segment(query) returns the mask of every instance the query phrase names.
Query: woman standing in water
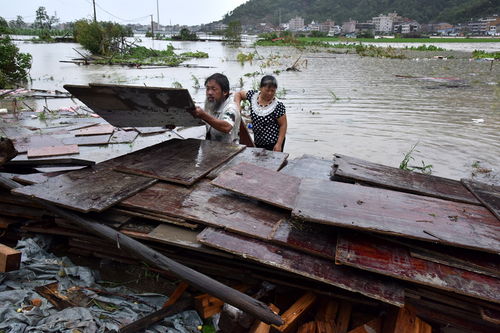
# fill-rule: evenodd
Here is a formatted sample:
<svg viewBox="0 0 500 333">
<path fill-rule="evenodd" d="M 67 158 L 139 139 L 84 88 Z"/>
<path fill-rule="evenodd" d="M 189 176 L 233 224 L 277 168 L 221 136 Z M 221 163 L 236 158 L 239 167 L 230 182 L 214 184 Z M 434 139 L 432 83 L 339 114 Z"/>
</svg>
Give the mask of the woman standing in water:
<svg viewBox="0 0 500 333">
<path fill-rule="evenodd" d="M 268 150 L 278 151 L 282 152 L 284 147 L 287 124 L 286 112 L 285 105 L 275 96 L 278 86 L 276 78 L 270 75 L 266 75 L 261 80 L 259 90 L 241 91 L 235 94 L 234 100 L 237 106 L 241 108 L 240 103 L 243 100 L 250 100 L 250 111 L 253 127 L 255 145 L 260 148 L 264 148 Z"/>
</svg>

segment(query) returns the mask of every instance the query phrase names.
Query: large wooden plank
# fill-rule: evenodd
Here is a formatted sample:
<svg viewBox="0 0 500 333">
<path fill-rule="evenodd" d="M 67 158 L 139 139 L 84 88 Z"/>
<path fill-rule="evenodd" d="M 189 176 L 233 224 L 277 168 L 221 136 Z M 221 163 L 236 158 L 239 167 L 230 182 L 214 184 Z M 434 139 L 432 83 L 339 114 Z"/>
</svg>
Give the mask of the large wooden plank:
<svg viewBox="0 0 500 333">
<path fill-rule="evenodd" d="M 187 185 L 192 184 L 245 148 L 244 146 L 228 144 L 214 141 L 191 139 L 184 140 L 172 139 L 165 144 L 157 147 L 157 149 L 147 151 L 147 150 L 135 152 L 125 164 L 118 165 L 115 169 L 123 172 L 135 174 Z"/>
<path fill-rule="evenodd" d="M 271 204 L 286 209 L 293 209 L 296 197 L 298 193 L 300 182 L 300 178 L 295 177 L 280 173 L 274 171 L 266 168 L 260 167 L 247 163 L 241 163 L 221 173 L 212 183 L 216 186 L 236 192 Z"/>
<path fill-rule="evenodd" d="M 118 127 L 123 127 L 132 126 L 136 127 L 169 126 L 197 126 L 203 124 L 200 120 L 193 117 L 190 112 L 194 108 L 194 104 L 187 89 L 161 88 L 153 87 L 98 84 L 90 84 L 90 86 L 65 85 L 64 88 L 70 92 L 103 118 L 111 124 Z"/>
<path fill-rule="evenodd" d="M 307 178 L 302 180 L 298 197 L 292 215 L 298 218 L 313 222 L 349 228 L 362 229 L 375 232 L 401 236 L 495 253 L 500 253 L 500 222 L 484 207 L 384 189 Z"/>
<path fill-rule="evenodd" d="M 471 272 L 441 264 L 417 258 L 411 256 L 409 251 L 406 247 L 388 242 L 377 238 L 357 233 L 339 233 L 336 256 L 336 262 L 357 268 L 405 280 L 478 298 L 493 302 L 500 303 L 500 279 Z"/>
<path fill-rule="evenodd" d="M 108 169 L 102 168 L 90 168 L 71 172 L 51 178 L 42 183 L 24 187 L 13 190 L 12 193 L 40 199 L 64 207 L 82 212 L 97 211 L 101 211 L 151 185 L 157 181 L 154 179 L 133 175 L 128 175 Z"/>
<path fill-rule="evenodd" d="M 84 128 L 72 131 L 72 133 L 76 136 L 83 136 L 102 135 L 111 135 L 114 131 L 114 126 L 113 126 L 109 124 L 100 124 L 98 125 Z"/>
<path fill-rule="evenodd" d="M 68 144 L 70 145 L 48 146 L 37 148 L 28 148 L 27 154 L 28 158 L 34 158 L 43 157 L 56 156 L 76 154 L 79 154 L 79 150 L 78 145 L 74 144 Z"/>
<path fill-rule="evenodd" d="M 124 143 L 132 143 L 136 138 L 139 134 L 138 132 L 134 130 L 130 131 L 120 130 L 115 130 L 109 141 L 109 143 L 113 144 Z"/>
<path fill-rule="evenodd" d="M 284 165 L 288 156 L 288 153 L 270 151 L 263 148 L 246 148 L 235 156 L 232 159 L 213 170 L 207 175 L 207 178 L 212 179 L 216 178 L 220 173 L 238 164 L 243 162 L 252 164 L 272 170 L 277 171 Z"/>
<path fill-rule="evenodd" d="M 332 176 L 351 179 L 382 187 L 423 195 L 472 204 L 479 204 L 478 200 L 472 195 L 467 190 L 459 181 L 420 173 L 387 166 L 343 155 L 335 154 L 334 167 L 332 171 Z"/>
<path fill-rule="evenodd" d="M 136 194 L 120 203 L 120 207 L 176 217 L 197 222 L 214 227 L 227 229 L 231 231 L 264 239 L 269 239 L 279 221 L 284 219 L 289 215 L 283 211 L 242 197 L 229 191 L 211 185 L 208 180 L 202 180 L 189 188 L 167 183 L 158 183 Z"/>
<path fill-rule="evenodd" d="M 97 135 L 79 136 L 64 138 L 63 141 L 64 144 L 75 144 L 81 146 L 100 145 L 104 145 L 108 144 L 110 140 L 111 134 L 105 134 L 103 135 Z M 93 126 L 96 127 L 98 126 Z"/>
<path fill-rule="evenodd" d="M 333 160 L 326 160 L 309 154 L 305 154 L 299 158 L 288 160 L 287 164 L 280 172 L 284 173 L 288 175 L 293 176 L 300 178 L 314 178 L 326 180 L 329 180 L 333 164 Z"/>
<path fill-rule="evenodd" d="M 41 135 L 33 135 L 13 138 L 12 142 L 18 153 L 26 153 L 29 149 L 46 147 L 51 146 L 58 146 L 63 144 L 62 138 L 47 134 Z"/>
<path fill-rule="evenodd" d="M 470 192 L 486 207 L 500 220 L 500 186 L 492 185 L 466 179 L 462 179 L 461 181 Z"/>
<path fill-rule="evenodd" d="M 262 241 L 241 236 L 220 230 L 208 228 L 198 235 L 198 240 L 203 244 L 238 255 L 248 260 L 252 260 L 285 271 L 290 272 L 332 285 L 395 305 L 400 306 L 404 303 L 404 295 L 403 286 L 399 283 L 368 272 L 359 271 L 348 267 L 335 265 L 332 261 L 270 244 Z"/>
</svg>

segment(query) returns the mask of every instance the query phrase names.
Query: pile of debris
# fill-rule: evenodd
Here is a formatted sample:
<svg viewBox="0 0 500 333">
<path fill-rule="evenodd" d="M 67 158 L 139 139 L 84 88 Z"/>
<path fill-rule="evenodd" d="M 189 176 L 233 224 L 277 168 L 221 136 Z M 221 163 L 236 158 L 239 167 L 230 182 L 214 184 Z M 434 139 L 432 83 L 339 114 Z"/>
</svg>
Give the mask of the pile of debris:
<svg viewBox="0 0 500 333">
<path fill-rule="evenodd" d="M 24 234 L 39 233 L 57 235 L 67 244 L 69 252 L 133 264 L 144 261 L 143 248 L 132 248 L 127 236 L 140 241 L 154 251 L 235 287 L 235 294 L 213 291 L 195 277 L 169 272 L 185 280 L 171 296 L 171 304 L 159 311 L 167 311 L 186 290 L 209 292 L 194 297 L 194 306 L 202 319 L 221 313 L 218 328 L 225 332 L 497 332 L 500 324 L 500 240 L 500 220 L 499 187 L 468 181 L 457 181 L 388 167 L 340 155 L 329 161 L 307 155 L 290 161 L 285 153 L 194 139 L 172 139 L 77 170 L 62 173 L 2 174 L 27 186 L 12 185 L 0 194 L 2 239 L 13 240 Z M 251 307 L 245 308 L 246 294 L 258 300 L 281 317 L 279 322 L 271 315 L 246 314 Z M 91 220 L 119 232 L 103 239 L 95 227 L 84 231 L 81 220 Z M 245 312 L 230 307 L 232 297 L 239 295 Z"/>
</svg>

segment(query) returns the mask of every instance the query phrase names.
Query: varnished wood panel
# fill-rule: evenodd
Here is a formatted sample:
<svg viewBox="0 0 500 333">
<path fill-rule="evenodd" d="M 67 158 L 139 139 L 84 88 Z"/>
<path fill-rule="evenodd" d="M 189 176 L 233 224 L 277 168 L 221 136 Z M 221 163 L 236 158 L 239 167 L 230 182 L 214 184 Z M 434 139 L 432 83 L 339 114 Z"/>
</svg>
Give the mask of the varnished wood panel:
<svg viewBox="0 0 500 333">
<path fill-rule="evenodd" d="M 276 171 L 278 171 L 285 163 L 288 156 L 288 153 L 270 151 L 262 148 L 246 148 L 235 156 L 230 160 L 217 168 L 211 171 L 207 176 L 207 178 L 212 179 L 216 178 L 220 173 L 238 164 L 243 162 L 256 165 L 262 167 Z"/>
<path fill-rule="evenodd" d="M 496 253 L 500 253 L 500 222 L 484 207 L 384 189 L 313 179 L 303 179 L 301 183 L 298 197 L 292 215 L 308 221 L 349 228 L 361 229 L 452 245 Z"/>
<path fill-rule="evenodd" d="M 80 136 L 99 135 L 110 135 L 112 134 L 114 130 L 114 126 L 107 124 L 100 124 L 98 125 L 84 128 L 72 131 L 72 133 L 76 136 Z"/>
<path fill-rule="evenodd" d="M 474 204 L 479 204 L 476 198 L 468 192 L 464 186 L 459 181 L 420 173 L 374 163 L 344 155 L 336 154 L 334 164 L 333 175 L 336 176 L 355 180 L 382 187 L 394 189 L 406 192 L 413 193 L 450 200 Z"/>
<path fill-rule="evenodd" d="M 460 180 L 474 196 L 486 207 L 500 220 L 500 186 L 493 185 L 465 179 Z"/>
<path fill-rule="evenodd" d="M 37 148 L 28 148 L 27 156 L 30 158 L 44 157 L 55 156 L 78 154 L 79 150 L 78 145 L 74 144 L 70 144 L 68 145 L 52 146 L 48 146 Z"/>
<path fill-rule="evenodd" d="M 333 260 L 335 259 L 337 233 L 335 228 L 333 227 L 316 224 L 305 223 L 298 221 L 294 221 L 290 219 L 284 219 L 277 224 L 271 238 L 272 241 L 281 245 L 293 248 L 297 250 L 306 252 Z"/>
<path fill-rule="evenodd" d="M 164 126 L 168 125 L 179 126 L 197 126 L 203 124 L 200 120 L 193 117 L 189 111 L 194 109 L 194 104 L 187 89 L 161 88 L 155 87 L 133 86 L 98 84 L 90 84 L 90 87 L 86 86 L 66 85 L 63 87 L 70 92 L 103 118 L 113 125 L 119 127 L 135 126 L 140 127 Z"/>
<path fill-rule="evenodd" d="M 331 261 L 253 239 L 223 231 L 208 228 L 198 235 L 198 240 L 203 244 L 238 255 L 248 260 L 252 260 L 274 268 L 290 272 L 332 285 L 392 304 L 400 306 L 404 303 L 404 296 L 403 285 L 368 272 L 364 272 L 343 266 L 337 266 Z"/>
<path fill-rule="evenodd" d="M 329 180 L 332 169 L 333 164 L 333 160 L 327 160 L 311 155 L 306 154 L 298 158 L 292 160 L 288 160 L 287 164 L 280 172 L 284 173 L 288 175 L 293 176 L 300 178 L 314 178 L 326 180 Z"/>
<path fill-rule="evenodd" d="M 132 195 L 156 182 L 155 179 L 133 175 L 128 175 L 107 169 L 96 169 L 92 168 L 75 171 L 51 178 L 42 183 L 24 187 L 13 190 L 12 193 L 40 199 L 61 206 L 83 212 L 96 211 L 101 211 L 111 206 L 121 200 Z"/>
<path fill-rule="evenodd" d="M 246 163 L 241 163 L 221 173 L 217 178 L 212 181 L 213 185 L 223 188 L 266 202 L 279 207 L 291 210 L 294 207 L 295 199 L 299 190 L 300 179 L 299 178 L 276 172 L 272 170 Z"/>
<path fill-rule="evenodd" d="M 173 139 L 153 150 L 148 150 L 138 151 L 130 155 L 127 163 L 118 165 L 115 169 L 120 171 L 188 185 L 192 184 L 246 147 L 245 146 L 228 144 L 214 141 L 190 139 L 185 140 Z"/>
<path fill-rule="evenodd" d="M 158 183 L 121 202 L 119 206 L 139 210 L 176 217 L 198 222 L 207 225 L 230 230 L 235 232 L 265 239 L 269 239 L 275 227 L 279 221 L 286 218 L 288 214 L 280 210 L 257 202 L 253 200 L 249 200 L 231 192 L 216 187 L 210 184 L 208 180 L 202 180 L 190 188 L 167 183 Z"/>
<path fill-rule="evenodd" d="M 336 262 L 357 268 L 413 282 L 431 286 L 436 288 L 483 299 L 489 301 L 500 303 L 500 279 L 495 278 L 436 263 L 412 257 L 406 247 L 357 233 L 339 233 L 336 256 Z"/>
</svg>

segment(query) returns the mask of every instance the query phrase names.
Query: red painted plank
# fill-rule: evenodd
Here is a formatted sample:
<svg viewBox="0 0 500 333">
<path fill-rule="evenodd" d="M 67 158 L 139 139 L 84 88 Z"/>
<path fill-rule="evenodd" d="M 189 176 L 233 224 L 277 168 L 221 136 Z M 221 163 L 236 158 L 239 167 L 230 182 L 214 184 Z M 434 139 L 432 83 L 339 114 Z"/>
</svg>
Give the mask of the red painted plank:
<svg viewBox="0 0 500 333">
<path fill-rule="evenodd" d="M 292 215 L 308 221 L 343 227 L 367 230 L 379 233 L 383 233 L 479 250 L 487 252 L 500 253 L 500 222 L 484 207 L 395 191 L 338 182 L 325 181 L 314 179 L 302 179 L 299 193 Z"/>
<path fill-rule="evenodd" d="M 412 257 L 406 247 L 358 233 L 340 233 L 338 239 L 336 257 L 336 262 L 357 268 L 393 277 L 442 289 L 493 302 L 500 303 L 500 279 L 495 278 L 440 264 Z"/>
<path fill-rule="evenodd" d="M 223 172 L 215 179 L 211 182 L 216 186 L 221 187 L 286 209 L 292 209 L 298 192 L 300 182 L 299 178 L 280 173 L 266 168 L 260 167 L 247 163 L 241 163 Z"/>
<path fill-rule="evenodd" d="M 404 290 L 402 285 L 395 281 L 387 279 L 377 275 L 342 266 L 335 265 L 332 261 L 270 244 L 262 241 L 248 238 L 220 230 L 208 228 L 198 235 L 198 240 L 203 244 L 238 255 L 246 259 L 256 261 L 266 265 L 290 272 L 332 285 L 398 306 L 402 306 L 404 302 Z"/>
</svg>

